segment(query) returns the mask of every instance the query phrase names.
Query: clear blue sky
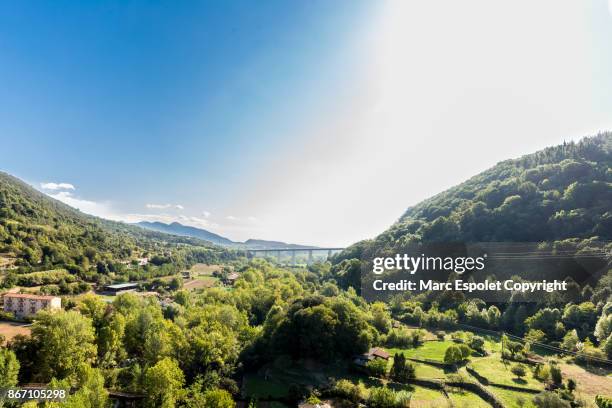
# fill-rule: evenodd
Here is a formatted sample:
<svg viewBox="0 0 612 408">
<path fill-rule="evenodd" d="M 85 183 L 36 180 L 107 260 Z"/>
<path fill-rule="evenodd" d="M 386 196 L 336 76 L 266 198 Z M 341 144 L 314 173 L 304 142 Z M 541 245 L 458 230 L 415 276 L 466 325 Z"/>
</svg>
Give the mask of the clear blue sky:
<svg viewBox="0 0 612 408">
<path fill-rule="evenodd" d="M 46 192 L 90 213 L 128 221 L 143 219 L 176 220 L 240 239 L 253 237 L 342 246 L 377 233 L 396 219 L 407 206 L 456 183 L 497 161 L 611 126 L 611 20 L 606 2 L 545 2 L 533 8 L 528 1 L 495 6 L 477 1 L 458 6 L 456 1 L 425 6 L 401 1 L 306 1 L 165 1 L 21 1 L 0 3 L 0 169 L 22 178 Z M 463 161 L 453 161 L 457 151 L 451 140 L 441 156 L 455 171 L 431 174 L 427 183 L 411 183 L 406 175 L 432 161 L 426 153 L 443 146 L 451 131 L 473 153 Z M 483 144 L 497 124 L 500 141 L 490 148 Z M 41 183 L 70 183 L 74 188 L 43 189 Z M 389 191 L 379 197 L 378 187 Z"/>
</svg>

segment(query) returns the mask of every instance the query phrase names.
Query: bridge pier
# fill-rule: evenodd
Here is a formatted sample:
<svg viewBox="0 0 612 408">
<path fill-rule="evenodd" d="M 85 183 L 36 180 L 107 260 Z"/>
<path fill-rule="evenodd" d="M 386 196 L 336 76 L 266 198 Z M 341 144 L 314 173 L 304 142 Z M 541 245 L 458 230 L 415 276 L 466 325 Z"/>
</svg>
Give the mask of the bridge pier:
<svg viewBox="0 0 612 408">
<path fill-rule="evenodd" d="M 287 260 L 286 265 L 289 265 L 290 261 L 292 266 L 297 266 L 297 261 L 296 256 L 297 252 L 302 253 L 308 252 L 307 265 L 314 263 L 314 252 L 318 252 L 323 254 L 327 251 L 327 259 L 329 259 L 334 251 L 339 251 L 345 248 L 337 248 L 326 247 L 322 248 L 281 248 L 259 249 L 246 249 L 255 259 L 259 254 L 265 258 L 276 256 L 278 263 L 280 264 L 283 252 L 291 252 L 291 261 Z"/>
</svg>

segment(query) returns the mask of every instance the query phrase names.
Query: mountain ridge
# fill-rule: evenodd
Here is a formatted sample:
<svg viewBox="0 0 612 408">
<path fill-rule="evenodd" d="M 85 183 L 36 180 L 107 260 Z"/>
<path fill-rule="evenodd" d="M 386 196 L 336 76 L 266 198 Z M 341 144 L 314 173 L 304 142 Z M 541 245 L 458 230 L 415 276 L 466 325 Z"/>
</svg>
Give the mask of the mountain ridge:
<svg viewBox="0 0 612 408">
<path fill-rule="evenodd" d="M 251 238 L 243 242 L 238 241 L 234 241 L 222 236 L 201 228 L 185 225 L 178 222 L 166 223 L 156 221 L 152 222 L 146 221 L 141 221 L 133 224 L 145 229 L 176 235 L 196 238 L 206 240 L 215 244 L 234 248 L 247 249 L 316 249 L 316 246 L 286 243 L 281 241 L 276 241 Z"/>
<path fill-rule="evenodd" d="M 335 264 L 351 258 L 370 259 L 379 254 L 399 251 L 414 242 L 490 242 L 495 241 L 530 242 L 561 241 L 571 239 L 584 241 L 589 239 L 612 240 L 612 213 L 609 208 L 612 197 L 612 132 L 602 132 L 595 136 L 585 137 L 579 141 L 552 146 L 518 158 L 505 160 L 461 183 L 409 207 L 394 224 L 374 238 L 356 242 L 334 258 Z"/>
</svg>

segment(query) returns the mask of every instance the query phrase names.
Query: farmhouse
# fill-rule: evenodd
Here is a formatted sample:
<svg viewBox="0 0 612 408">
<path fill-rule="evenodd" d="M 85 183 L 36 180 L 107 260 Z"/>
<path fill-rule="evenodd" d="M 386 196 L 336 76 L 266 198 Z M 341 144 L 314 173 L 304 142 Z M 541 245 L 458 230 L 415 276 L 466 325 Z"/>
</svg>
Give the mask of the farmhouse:
<svg viewBox="0 0 612 408">
<path fill-rule="evenodd" d="M 12 313 L 17 317 L 27 317 L 35 315 L 39 311 L 43 309 L 48 309 L 57 310 L 61 309 L 61 298 L 56 296 L 44 296 L 29 294 L 8 293 L 3 296 L 4 306 L 4 311 Z"/>
<path fill-rule="evenodd" d="M 385 360 L 389 360 L 390 354 L 384 350 L 378 347 L 374 347 L 376 348 L 371 348 L 368 352 L 363 354 L 356 357 L 353 362 L 357 365 L 362 367 L 366 366 L 368 362 L 377 358 Z"/>
</svg>

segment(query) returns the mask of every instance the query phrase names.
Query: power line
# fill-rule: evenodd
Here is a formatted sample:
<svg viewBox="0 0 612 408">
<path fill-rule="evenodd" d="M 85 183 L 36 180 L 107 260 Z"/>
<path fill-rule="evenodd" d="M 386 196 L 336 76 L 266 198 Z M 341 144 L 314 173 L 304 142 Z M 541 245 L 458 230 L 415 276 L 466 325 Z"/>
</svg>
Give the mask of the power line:
<svg viewBox="0 0 612 408">
<path fill-rule="evenodd" d="M 456 323 L 457 326 L 468 328 L 471 330 L 492 333 L 501 336 L 505 334 L 506 336 L 520 341 L 524 343 L 528 343 L 552 350 L 577 356 L 608 364 L 612 364 L 612 360 L 605 359 L 588 355 L 583 353 L 571 351 L 550 345 L 538 342 L 528 341 L 518 336 L 505 332 L 501 332 L 477 327 L 464 324 Z"/>
</svg>

